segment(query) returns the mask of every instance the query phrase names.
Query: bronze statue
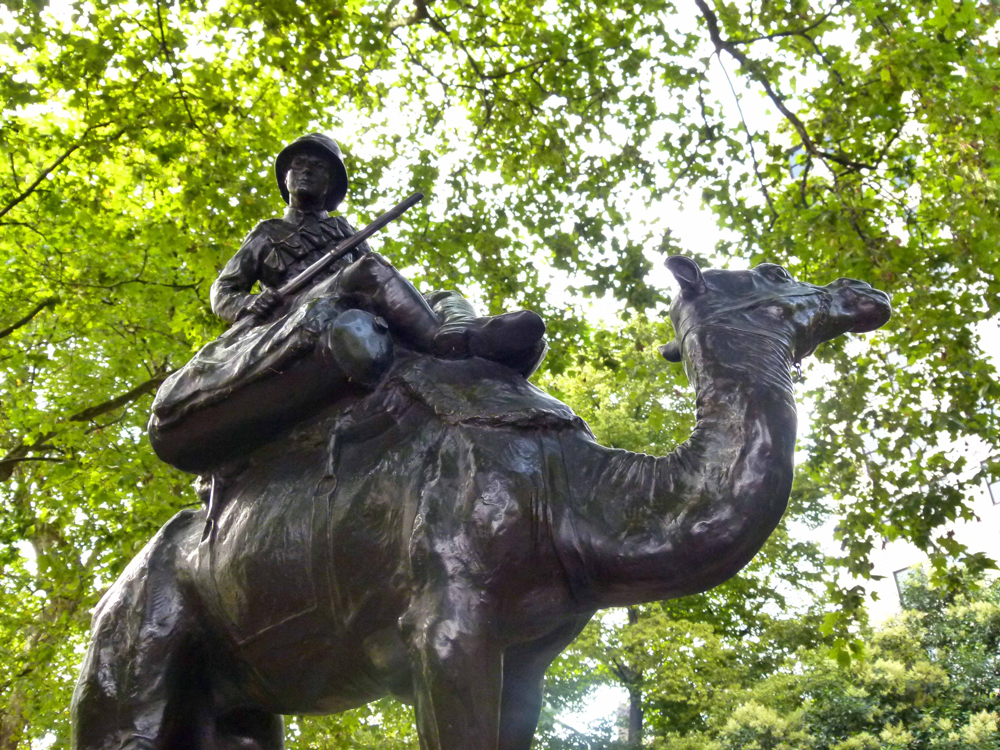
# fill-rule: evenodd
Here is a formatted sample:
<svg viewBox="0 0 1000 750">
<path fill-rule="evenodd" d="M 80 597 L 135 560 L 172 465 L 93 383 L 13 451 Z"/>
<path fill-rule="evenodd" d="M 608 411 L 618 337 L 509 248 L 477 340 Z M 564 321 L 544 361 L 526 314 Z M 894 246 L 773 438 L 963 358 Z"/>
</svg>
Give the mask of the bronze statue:
<svg viewBox="0 0 1000 750">
<path fill-rule="evenodd" d="M 347 194 L 348 178 L 339 147 L 329 136 L 313 133 L 291 142 L 275 159 L 275 177 L 288 208 L 283 217 L 262 222 L 252 230 L 211 288 L 212 311 L 225 320 L 240 323 L 237 336 L 230 332 L 208 345 L 158 389 L 149 430 L 152 444 L 162 459 L 189 472 L 204 473 L 256 447 L 336 397 L 352 395 L 377 383 L 391 362 L 393 339 L 412 350 L 446 358 L 481 357 L 512 367 L 528 378 L 545 355 L 544 322 L 535 312 L 521 311 L 479 318 L 470 304 L 456 292 L 436 291 L 426 297 L 364 242 L 323 269 L 302 292 L 283 300 L 276 290 L 326 254 L 334 242 L 353 236 L 354 230 L 342 217 L 330 215 Z M 251 293 L 258 282 L 262 292 Z"/>
<path fill-rule="evenodd" d="M 282 713 L 335 713 L 390 694 L 414 703 L 422 748 L 429 750 L 528 750 L 540 712 L 544 671 L 598 609 L 683 596 L 721 584 L 748 563 L 779 522 L 791 489 L 796 423 L 790 368 L 822 343 L 842 334 L 874 330 L 891 316 L 888 297 L 865 283 L 844 278 L 823 287 L 797 281 L 770 263 L 746 271 L 702 270 L 691 260 L 675 256 L 666 262 L 683 289 L 671 304 L 676 340 L 661 349 L 668 361 L 682 361 L 697 394 L 698 423 L 691 437 L 664 458 L 601 447 L 582 420 L 505 364 L 478 357 L 447 360 L 419 350 L 395 332 L 393 363 L 374 387 L 333 402 L 249 455 L 229 475 L 215 522 L 207 525 L 205 511 L 183 511 L 166 524 L 107 593 L 95 611 L 92 640 L 74 698 L 74 747 L 78 750 L 282 748 Z"/>
<path fill-rule="evenodd" d="M 345 197 L 349 182 L 338 144 L 325 135 L 314 133 L 295 140 L 279 153 L 274 167 L 280 191 L 289 207 L 282 218 L 262 222 L 248 236 L 237 253 L 226 266 L 211 289 L 212 310 L 230 323 L 245 314 L 267 315 L 279 305 L 273 291 L 285 280 L 312 262 L 330 240 L 351 235 L 355 230 L 342 218 L 328 216 Z M 435 313 L 423 296 L 382 257 L 363 244 L 357 251 L 329 270 L 322 294 L 325 298 L 341 297 L 354 306 L 369 309 L 384 318 L 393 332 L 415 349 L 444 357 L 480 356 L 502 362 L 533 346 L 544 334 L 544 324 L 537 314 L 527 311 L 446 323 Z M 255 296 L 249 292 L 258 280 L 263 291 Z"/>
</svg>

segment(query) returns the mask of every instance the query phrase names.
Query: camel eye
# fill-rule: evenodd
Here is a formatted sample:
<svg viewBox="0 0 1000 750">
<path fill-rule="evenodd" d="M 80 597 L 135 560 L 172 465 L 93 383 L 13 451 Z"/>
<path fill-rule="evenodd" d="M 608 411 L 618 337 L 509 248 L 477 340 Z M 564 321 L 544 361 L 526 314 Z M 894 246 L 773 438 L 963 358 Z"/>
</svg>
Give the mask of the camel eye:
<svg viewBox="0 0 1000 750">
<path fill-rule="evenodd" d="M 787 282 L 793 281 L 793 277 L 781 266 L 769 264 L 764 264 L 762 269 L 770 280 Z"/>
</svg>

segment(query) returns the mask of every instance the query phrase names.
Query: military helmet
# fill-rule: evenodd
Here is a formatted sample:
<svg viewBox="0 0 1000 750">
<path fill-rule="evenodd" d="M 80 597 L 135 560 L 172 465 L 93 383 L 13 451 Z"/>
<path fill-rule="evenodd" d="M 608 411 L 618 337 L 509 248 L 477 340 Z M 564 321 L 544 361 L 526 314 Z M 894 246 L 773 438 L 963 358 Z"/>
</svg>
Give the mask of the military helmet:
<svg viewBox="0 0 1000 750">
<path fill-rule="evenodd" d="M 328 189 L 324 208 L 329 211 L 334 210 L 342 201 L 346 195 L 349 185 L 348 178 L 341 151 L 336 141 L 323 133 L 310 133 L 296 139 L 284 147 L 275 159 L 275 175 L 281 195 L 287 205 L 290 200 L 285 178 L 292 160 L 299 153 L 310 152 L 326 158 L 330 166 L 330 185 Z"/>
</svg>

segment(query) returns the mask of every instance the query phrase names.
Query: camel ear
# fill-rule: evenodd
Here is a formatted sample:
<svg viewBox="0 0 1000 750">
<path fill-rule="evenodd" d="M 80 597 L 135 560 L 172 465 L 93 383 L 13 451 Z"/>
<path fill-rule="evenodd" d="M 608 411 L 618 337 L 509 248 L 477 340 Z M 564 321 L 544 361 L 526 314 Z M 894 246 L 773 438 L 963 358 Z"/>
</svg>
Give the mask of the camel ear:
<svg viewBox="0 0 1000 750">
<path fill-rule="evenodd" d="M 659 347 L 658 348 L 661 354 L 667 361 L 677 363 L 681 361 L 681 353 L 677 340 L 672 341 Z"/>
<path fill-rule="evenodd" d="M 665 260 L 665 265 L 671 272 L 680 285 L 684 297 L 688 299 L 702 293 L 706 290 L 706 284 L 701 271 L 696 262 L 684 256 L 671 256 Z"/>
</svg>

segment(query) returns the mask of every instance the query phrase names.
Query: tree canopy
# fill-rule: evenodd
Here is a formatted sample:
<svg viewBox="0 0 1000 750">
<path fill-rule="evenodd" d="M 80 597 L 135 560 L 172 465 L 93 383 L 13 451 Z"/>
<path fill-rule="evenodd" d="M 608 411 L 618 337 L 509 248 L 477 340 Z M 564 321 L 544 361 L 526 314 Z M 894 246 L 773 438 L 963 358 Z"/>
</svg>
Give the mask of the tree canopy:
<svg viewBox="0 0 1000 750">
<path fill-rule="evenodd" d="M 429 201 L 381 237 L 378 248 L 419 285 L 458 288 L 492 311 L 531 306 L 547 317 L 552 349 L 541 377 L 610 437 L 637 419 L 650 420 L 627 439 L 659 449 L 691 420 L 681 375 L 653 355 L 651 335 L 668 295 L 650 279 L 654 260 L 677 251 L 717 264 L 782 263 L 797 277 L 824 283 L 842 275 L 867 280 L 892 294 L 897 314 L 886 329 L 854 343 L 840 340 L 817 353 L 823 385 L 801 395 L 813 408 L 795 508 L 799 520 L 836 519 L 840 569 L 862 580 L 870 571 L 869 553 L 884 539 L 908 539 L 930 552 L 935 580 L 946 583 L 957 560 L 977 570 L 990 564 L 983 555 L 967 555 L 943 525 L 972 515 L 968 499 L 985 474 L 998 472 L 997 372 L 981 337 L 1000 306 L 996 268 L 1000 166 L 997 106 L 1000 8 L 970 0 L 723 2 L 508 0 L 347 0 L 55 2 L 12 2 L 0 8 L 0 262 L 4 270 L 0 298 L 0 637 L 0 749 L 43 737 L 65 747 L 68 697 L 91 607 L 135 552 L 176 509 L 197 504 L 187 477 L 156 462 L 143 435 L 150 397 L 167 374 L 223 329 L 207 308 L 207 287 L 251 227 L 281 206 L 270 162 L 280 146 L 305 131 L 327 130 L 343 141 L 352 183 L 345 214 L 358 225 L 417 188 Z M 716 247 L 681 243 L 664 219 L 675 200 L 698 196 L 724 230 Z M 833 603 L 824 627 L 843 647 L 864 590 L 829 575 Z M 633 327 L 605 332 L 584 316 L 587 299 L 609 299 Z M 602 388 L 604 410 L 586 409 L 594 387 Z M 757 100 L 773 117 L 743 118 Z M 733 88 L 713 85 L 724 68 Z"/>
<path fill-rule="evenodd" d="M 991 750 L 1000 746 L 997 656 L 1000 616 L 997 585 L 965 595 L 950 595 L 929 587 L 926 578 L 911 583 L 903 598 L 904 613 L 863 638 L 867 658 L 845 669 L 820 652 L 801 650 L 766 677 L 725 693 L 707 713 L 711 716 L 704 728 L 692 732 L 678 726 L 662 735 L 663 750 L 810 750 L 817 747 L 835 750 L 872 750 L 886 748 Z"/>
</svg>

